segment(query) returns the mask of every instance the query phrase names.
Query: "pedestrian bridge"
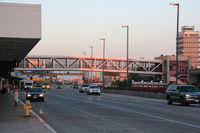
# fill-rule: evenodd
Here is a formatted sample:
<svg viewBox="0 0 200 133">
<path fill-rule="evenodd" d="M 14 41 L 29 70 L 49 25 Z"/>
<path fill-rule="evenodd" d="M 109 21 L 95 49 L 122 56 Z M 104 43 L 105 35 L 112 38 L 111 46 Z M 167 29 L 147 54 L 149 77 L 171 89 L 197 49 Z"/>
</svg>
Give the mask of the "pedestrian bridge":
<svg viewBox="0 0 200 133">
<path fill-rule="evenodd" d="M 108 57 L 104 59 L 101 57 L 78 56 L 27 56 L 19 63 L 19 67 L 15 67 L 15 71 L 81 71 L 85 71 L 102 72 L 103 70 L 103 65 L 104 67 L 104 71 L 110 73 L 126 73 L 126 72 L 128 68 L 129 73 L 144 74 L 158 75 L 162 75 L 164 70 L 163 61 L 161 60 L 155 60 L 135 59 L 129 59 L 128 62 L 128 67 L 127 64 L 127 60 L 124 58 L 108 58 Z"/>
</svg>

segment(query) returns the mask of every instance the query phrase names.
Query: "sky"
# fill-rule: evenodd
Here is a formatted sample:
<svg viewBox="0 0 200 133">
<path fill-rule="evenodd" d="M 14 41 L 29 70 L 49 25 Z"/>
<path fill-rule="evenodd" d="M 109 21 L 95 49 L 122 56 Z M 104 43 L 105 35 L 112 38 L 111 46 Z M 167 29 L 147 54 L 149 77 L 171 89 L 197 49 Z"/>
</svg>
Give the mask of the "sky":
<svg viewBox="0 0 200 133">
<path fill-rule="evenodd" d="M 126 58 L 126 29 L 120 27 L 123 25 L 129 25 L 129 58 L 133 58 L 137 59 L 141 58 L 150 59 L 162 55 L 175 55 L 176 43 L 176 25 L 177 17 L 176 19 L 177 8 L 168 4 L 173 2 L 180 3 L 180 16 L 179 31 L 183 25 L 190 25 L 195 26 L 195 31 L 200 31 L 200 19 L 199 15 L 200 11 L 199 4 L 200 6 L 200 0 L 0 0 L 0 2 L 25 3 L 30 4 L 41 4 L 42 8 L 42 40 L 30 51 L 29 55 L 50 55 L 79 56 L 83 56 L 85 51 L 87 56 L 90 56 L 91 52 L 90 45 L 94 47 L 94 56 L 102 57 L 103 49 L 103 41 L 99 40 L 101 38 L 106 38 L 106 57 Z"/>
</svg>

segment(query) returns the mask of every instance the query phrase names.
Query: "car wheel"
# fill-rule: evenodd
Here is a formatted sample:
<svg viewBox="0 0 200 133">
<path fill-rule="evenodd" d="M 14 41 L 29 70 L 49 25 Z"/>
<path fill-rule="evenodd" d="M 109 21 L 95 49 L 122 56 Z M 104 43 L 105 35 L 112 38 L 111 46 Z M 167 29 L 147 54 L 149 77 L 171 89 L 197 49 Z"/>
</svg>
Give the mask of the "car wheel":
<svg viewBox="0 0 200 133">
<path fill-rule="evenodd" d="M 167 98 L 167 102 L 169 106 L 170 105 L 172 104 L 172 101 L 169 95 Z"/>
<path fill-rule="evenodd" d="M 189 103 L 185 104 L 188 106 L 191 104 Z"/>
<path fill-rule="evenodd" d="M 87 95 L 90 95 L 89 91 L 88 93 L 87 91 Z"/>
<path fill-rule="evenodd" d="M 40 101 L 44 102 L 44 98 Z"/>
</svg>

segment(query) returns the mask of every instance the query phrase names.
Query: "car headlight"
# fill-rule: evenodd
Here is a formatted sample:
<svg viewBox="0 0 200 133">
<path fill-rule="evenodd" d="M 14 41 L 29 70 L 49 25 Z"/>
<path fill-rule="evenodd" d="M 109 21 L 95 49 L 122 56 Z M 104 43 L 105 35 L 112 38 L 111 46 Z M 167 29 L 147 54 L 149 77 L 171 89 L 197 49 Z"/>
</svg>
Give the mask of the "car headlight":
<svg viewBox="0 0 200 133">
<path fill-rule="evenodd" d="M 45 95 L 43 94 L 38 95 L 41 97 L 42 97 Z"/>
<path fill-rule="evenodd" d="M 190 95 L 188 94 L 186 94 L 186 97 L 190 97 Z"/>
<path fill-rule="evenodd" d="M 92 92 L 92 89 L 89 89 L 90 92 Z"/>
<path fill-rule="evenodd" d="M 47 85 L 47 89 L 48 88 L 51 86 Z"/>
<path fill-rule="evenodd" d="M 27 97 L 31 97 L 31 94 L 27 94 Z"/>
<path fill-rule="evenodd" d="M 190 98 L 192 96 L 188 94 L 185 95 L 186 98 Z"/>
<path fill-rule="evenodd" d="M 42 87 L 44 88 L 46 86 L 43 85 Z"/>
</svg>

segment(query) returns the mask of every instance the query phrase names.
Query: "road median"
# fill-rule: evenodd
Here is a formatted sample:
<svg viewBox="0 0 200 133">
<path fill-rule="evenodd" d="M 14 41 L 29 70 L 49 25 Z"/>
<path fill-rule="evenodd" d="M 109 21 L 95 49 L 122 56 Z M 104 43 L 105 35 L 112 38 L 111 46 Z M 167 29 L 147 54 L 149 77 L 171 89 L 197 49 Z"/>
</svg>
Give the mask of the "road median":
<svg viewBox="0 0 200 133">
<path fill-rule="evenodd" d="M 131 89 L 120 88 L 116 88 L 108 87 L 104 89 L 102 89 L 103 94 L 104 93 L 119 94 L 125 95 L 136 96 L 151 98 L 160 99 L 165 99 L 165 88 L 160 88 L 161 91 L 148 91 L 151 89 L 147 88 L 149 89 L 145 88 L 147 89 L 141 88 L 140 90 L 129 88 Z"/>
</svg>

